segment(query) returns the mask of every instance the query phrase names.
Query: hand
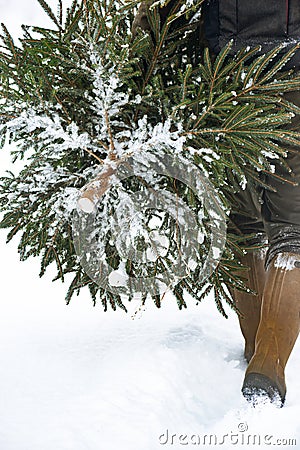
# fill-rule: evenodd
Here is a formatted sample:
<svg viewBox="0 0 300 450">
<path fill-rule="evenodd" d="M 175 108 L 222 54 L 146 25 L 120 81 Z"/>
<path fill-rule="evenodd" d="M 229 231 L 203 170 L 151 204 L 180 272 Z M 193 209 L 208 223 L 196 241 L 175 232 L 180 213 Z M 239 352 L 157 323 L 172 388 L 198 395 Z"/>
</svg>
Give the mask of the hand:
<svg viewBox="0 0 300 450">
<path fill-rule="evenodd" d="M 148 15 L 149 7 L 153 1 L 153 0 L 152 1 L 142 2 L 142 3 L 139 8 L 136 16 L 133 22 L 132 27 L 132 33 L 135 37 L 137 33 L 139 28 L 144 31 L 149 32 L 151 29 L 151 27 L 148 20 Z"/>
</svg>

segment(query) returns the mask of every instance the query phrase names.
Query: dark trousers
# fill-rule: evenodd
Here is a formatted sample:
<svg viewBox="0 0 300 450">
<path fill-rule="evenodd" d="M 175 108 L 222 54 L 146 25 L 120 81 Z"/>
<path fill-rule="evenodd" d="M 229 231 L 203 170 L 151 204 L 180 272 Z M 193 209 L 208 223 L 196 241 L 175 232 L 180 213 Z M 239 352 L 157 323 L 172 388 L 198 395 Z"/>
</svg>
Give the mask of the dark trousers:
<svg viewBox="0 0 300 450">
<path fill-rule="evenodd" d="M 294 185 L 286 181 L 284 181 L 266 174 L 261 175 L 264 183 L 273 188 L 273 190 L 263 187 L 250 180 L 247 184 L 246 189 L 236 193 L 235 198 L 237 205 L 232 211 L 230 218 L 234 226 L 234 232 L 242 235 L 255 234 L 255 238 L 250 241 L 250 245 L 254 246 L 263 241 L 268 241 L 268 249 L 266 259 L 266 267 L 277 254 L 283 252 L 300 253 L 300 148 L 291 147 L 287 147 L 287 156 L 286 160 L 291 172 L 274 160 L 270 162 L 275 165 L 277 175 L 299 185 Z M 285 98 L 300 107 L 300 91 L 296 91 L 285 94 Z M 300 115 L 296 115 L 293 119 L 289 129 L 300 130 Z"/>
</svg>

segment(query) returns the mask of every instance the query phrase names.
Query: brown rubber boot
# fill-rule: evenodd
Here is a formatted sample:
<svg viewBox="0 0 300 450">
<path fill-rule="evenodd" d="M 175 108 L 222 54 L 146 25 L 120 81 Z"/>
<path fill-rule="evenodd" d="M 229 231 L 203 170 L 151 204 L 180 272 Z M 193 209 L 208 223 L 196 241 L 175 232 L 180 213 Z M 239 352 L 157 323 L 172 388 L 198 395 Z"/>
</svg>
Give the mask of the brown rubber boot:
<svg viewBox="0 0 300 450">
<path fill-rule="evenodd" d="M 288 253 L 282 253 L 275 257 L 268 269 L 261 310 L 261 318 L 255 339 L 255 351 L 247 369 L 242 389 L 243 394 L 254 406 L 259 396 L 265 396 L 279 406 L 283 406 L 286 394 L 285 373 L 286 365 L 299 333 L 300 318 L 300 255 Z"/>
<path fill-rule="evenodd" d="M 261 251 L 254 251 L 243 256 L 241 260 L 242 264 L 250 268 L 242 274 L 249 279 L 244 283 L 252 290 L 258 294 L 256 295 L 233 289 L 233 297 L 241 315 L 238 316 L 241 330 L 245 340 L 245 346 L 244 353 L 245 359 L 249 362 L 253 355 L 255 347 L 255 339 L 260 319 L 260 315 L 262 298 L 266 277 L 266 272 L 264 266 L 264 258 Z"/>
</svg>

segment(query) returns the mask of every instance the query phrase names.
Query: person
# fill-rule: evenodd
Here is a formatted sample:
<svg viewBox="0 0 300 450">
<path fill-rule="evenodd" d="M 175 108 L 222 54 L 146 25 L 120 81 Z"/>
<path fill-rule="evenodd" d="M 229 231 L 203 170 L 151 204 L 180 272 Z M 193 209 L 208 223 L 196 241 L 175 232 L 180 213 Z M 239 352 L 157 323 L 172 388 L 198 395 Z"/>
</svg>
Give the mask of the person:
<svg viewBox="0 0 300 450">
<path fill-rule="evenodd" d="M 241 314 L 239 318 L 240 327 L 245 340 L 244 356 L 248 363 L 242 388 L 243 396 L 254 405 L 258 396 L 263 395 L 279 406 L 283 406 L 286 396 L 285 368 L 299 333 L 300 317 L 300 149 L 291 146 L 286 148 L 288 165 L 291 170 L 291 174 L 281 164 L 276 163 L 276 173 L 286 180 L 265 175 L 265 183 L 272 189 L 267 189 L 248 180 L 246 189 L 235 194 L 236 203 L 229 218 L 241 235 L 256 235 L 250 244 L 251 249 L 241 259 L 241 263 L 247 267 L 247 285 L 255 294 L 249 294 L 235 289 L 233 293 L 234 300 Z M 293 43 L 300 41 L 300 3 L 295 0 L 266 0 L 262 2 L 255 0 L 205 0 L 201 6 L 201 11 L 205 38 L 212 54 L 216 55 L 229 41 L 233 40 L 232 53 L 244 47 L 261 45 L 263 53 L 280 44 L 284 44 L 283 51 L 287 51 Z M 150 30 L 147 18 L 150 2 L 142 2 L 133 25 L 135 31 L 139 26 L 145 30 Z M 300 107 L 300 92 L 295 91 L 284 94 L 286 99 Z M 287 68 L 300 69 L 300 51 L 297 51 Z M 289 125 L 290 129 L 300 129 L 300 116 L 296 114 Z M 171 1 L 159 11 L 163 19 L 176 0 Z M 258 244 L 267 240 L 268 245 L 267 252 L 263 255 Z"/>
</svg>

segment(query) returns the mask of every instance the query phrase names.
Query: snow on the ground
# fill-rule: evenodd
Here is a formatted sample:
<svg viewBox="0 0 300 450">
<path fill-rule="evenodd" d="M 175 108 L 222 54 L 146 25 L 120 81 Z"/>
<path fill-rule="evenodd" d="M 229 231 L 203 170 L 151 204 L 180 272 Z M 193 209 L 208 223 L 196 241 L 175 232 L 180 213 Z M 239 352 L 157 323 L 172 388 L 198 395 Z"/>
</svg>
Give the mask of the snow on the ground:
<svg viewBox="0 0 300 450">
<path fill-rule="evenodd" d="M 160 311 L 151 304 L 133 320 L 132 316 L 139 303 L 132 304 L 130 313 L 116 312 L 104 313 L 100 304 L 93 308 L 87 294 L 74 298 L 69 307 L 64 304 L 65 287 L 59 283 L 52 283 L 50 275 L 38 280 L 37 274 L 38 268 L 35 261 L 18 262 L 15 243 L 5 247 L 5 235 L 1 231 L 0 361 L 0 450 L 155 450 L 161 448 L 202 448 L 195 439 L 209 444 L 209 434 L 219 447 L 226 449 L 243 448 L 249 437 L 251 443 L 261 439 L 261 445 L 252 448 L 268 448 L 280 439 L 297 439 L 298 445 L 283 446 L 287 448 L 300 448 L 300 349 L 299 342 L 294 350 L 287 369 L 288 395 L 286 405 L 281 409 L 270 406 L 253 409 L 245 401 L 240 392 L 245 366 L 242 356 L 242 341 L 236 317 L 232 312 L 228 320 L 221 317 L 210 297 L 200 306 L 192 306 L 184 311 L 178 311 L 173 299 L 166 299 Z"/>
<path fill-rule="evenodd" d="M 242 340 L 236 316 L 231 312 L 228 321 L 221 317 L 210 297 L 196 308 L 190 300 L 188 310 L 179 311 L 173 300 L 166 299 L 160 311 L 151 304 L 133 320 L 132 316 L 139 303 L 132 303 L 130 313 L 126 315 L 122 311 L 104 313 L 101 306 L 92 307 L 88 294 L 73 299 L 69 307 L 64 304 L 65 287 L 58 282 L 52 284 L 50 275 L 38 279 L 38 264 L 33 259 L 20 264 L 17 253 L 17 240 L 5 246 L 5 231 L 0 231 L 0 271 L 1 283 L 0 308 L 0 450 L 146 450 L 192 448 L 268 448 L 273 447 L 300 448 L 300 340 L 296 345 L 287 368 L 288 395 L 285 407 L 280 410 L 270 406 L 253 409 L 245 401 L 240 392 L 246 366 L 242 356 Z M 20 22 L 42 24 L 42 10 L 34 0 L 0 0 L 1 18 L 16 35 Z M 8 167 L 7 154 L 0 152 L 0 171 Z"/>
</svg>

